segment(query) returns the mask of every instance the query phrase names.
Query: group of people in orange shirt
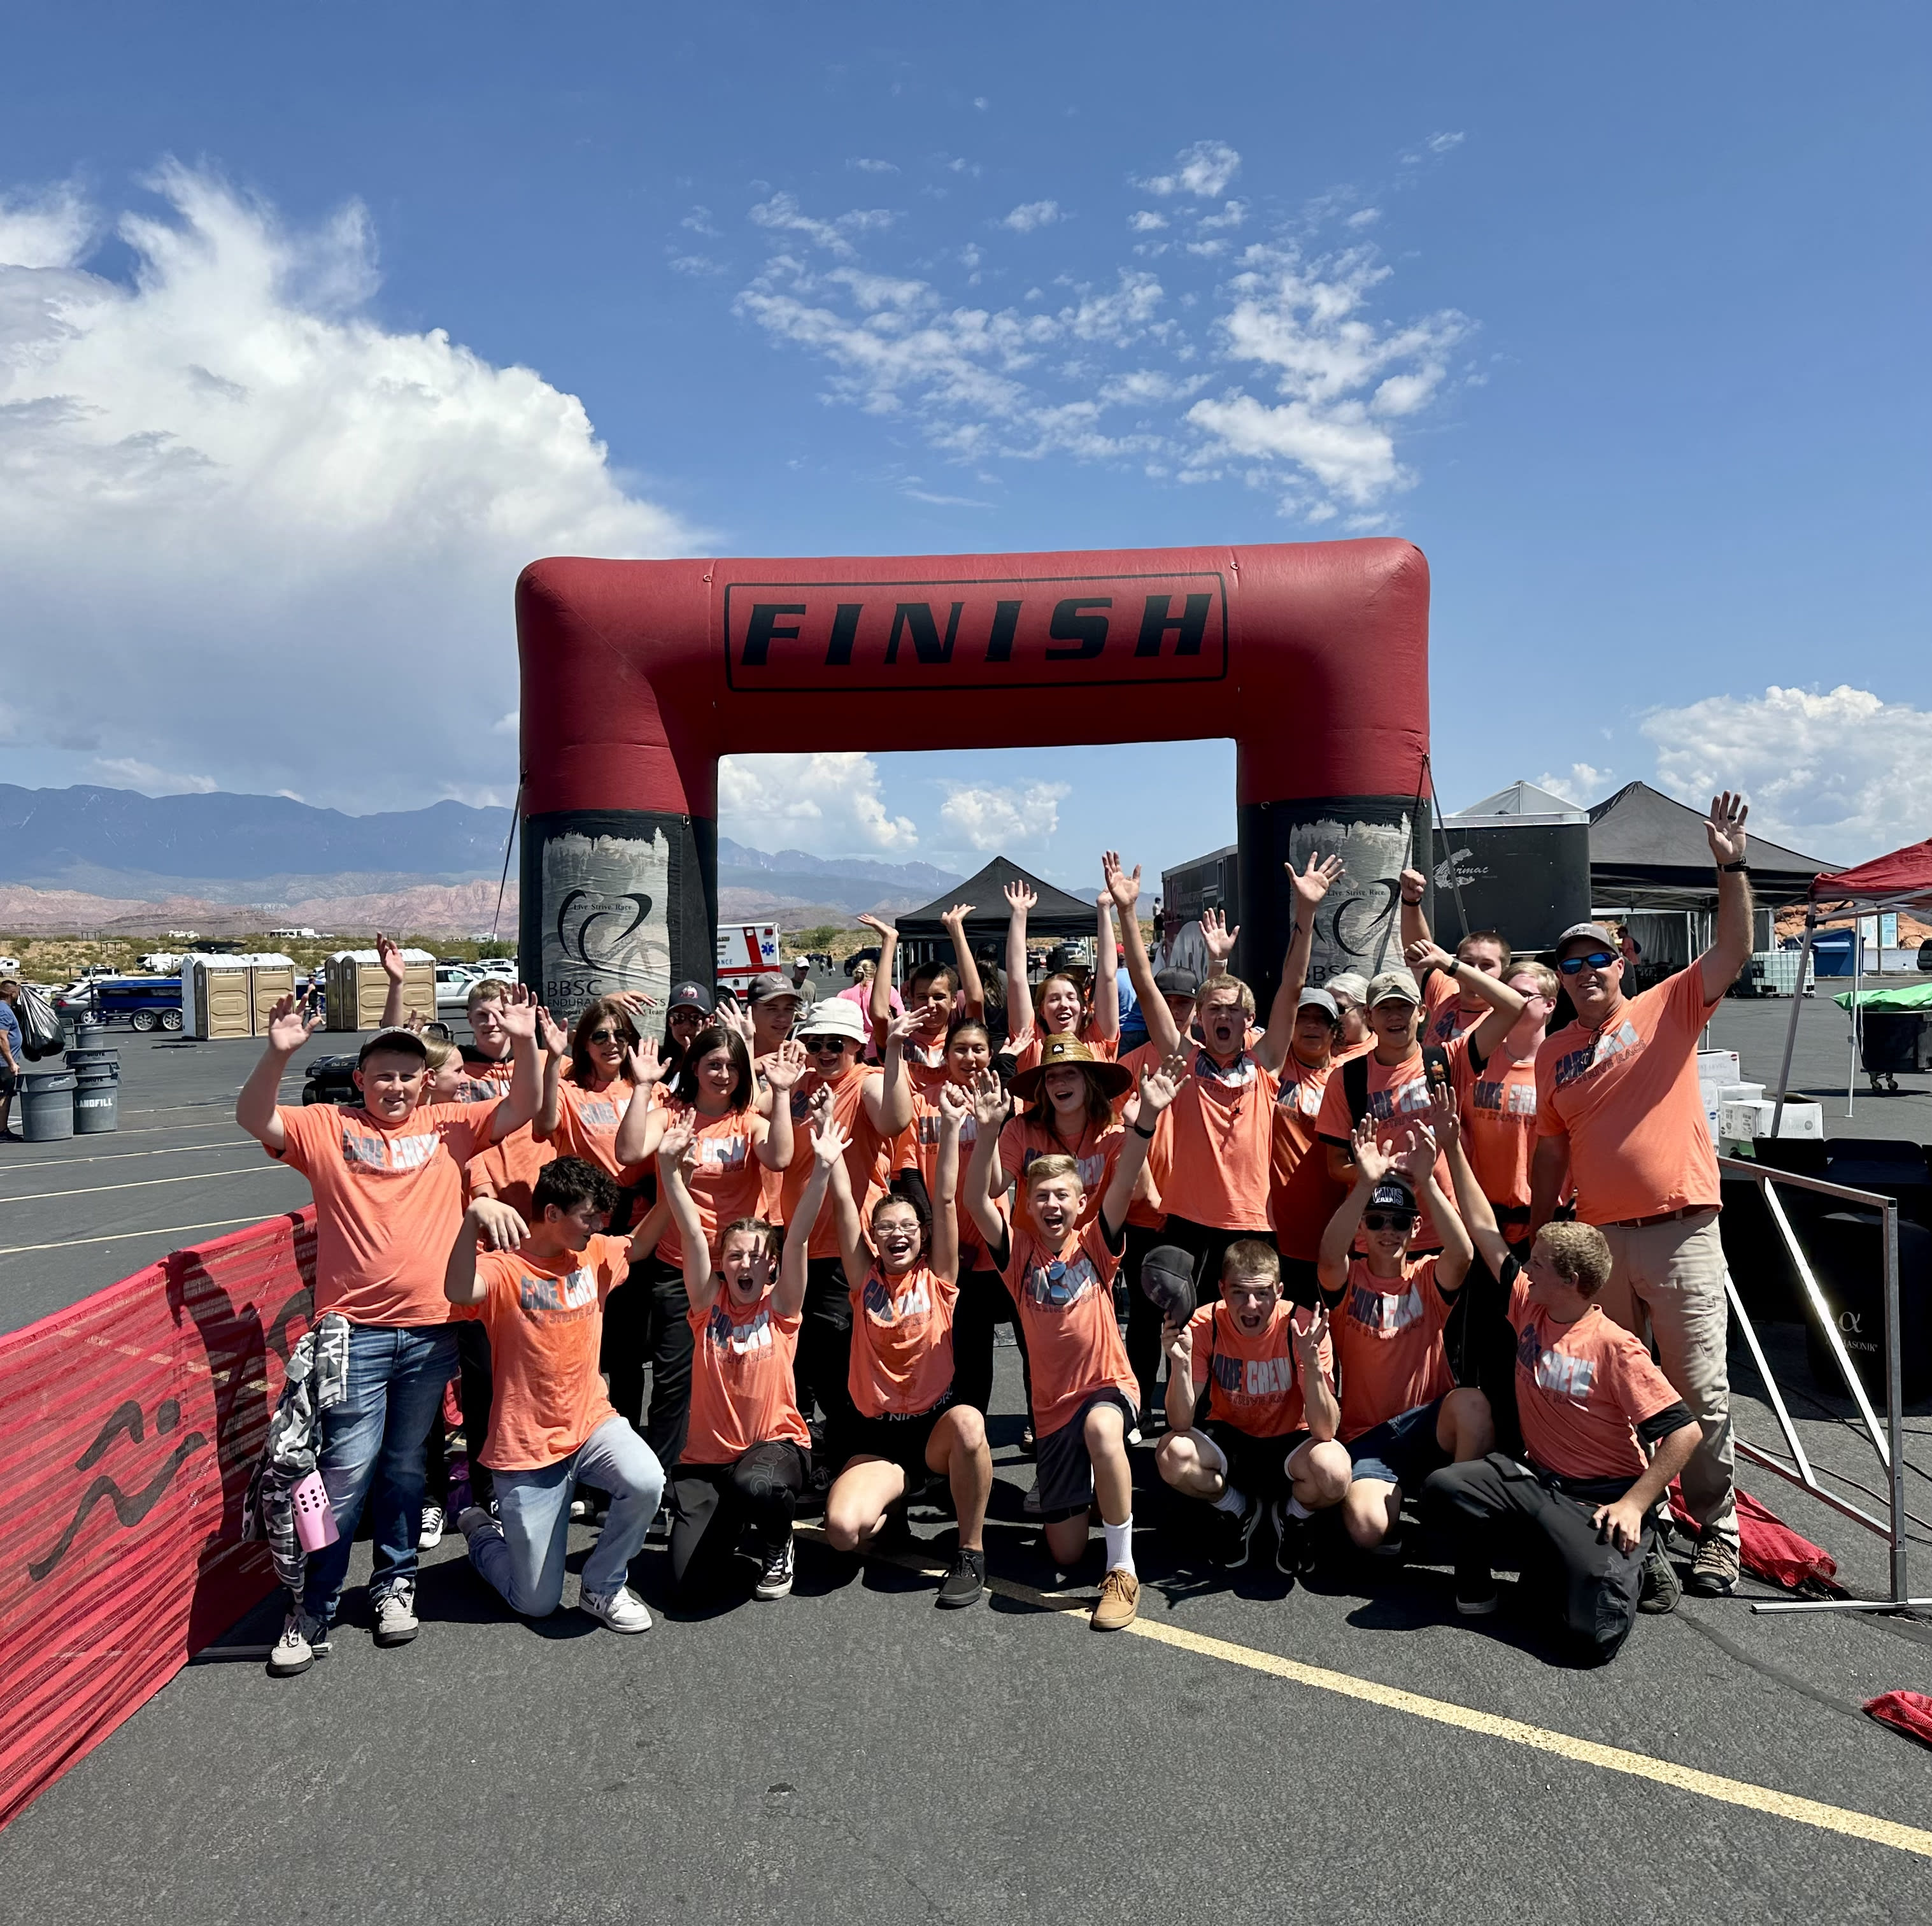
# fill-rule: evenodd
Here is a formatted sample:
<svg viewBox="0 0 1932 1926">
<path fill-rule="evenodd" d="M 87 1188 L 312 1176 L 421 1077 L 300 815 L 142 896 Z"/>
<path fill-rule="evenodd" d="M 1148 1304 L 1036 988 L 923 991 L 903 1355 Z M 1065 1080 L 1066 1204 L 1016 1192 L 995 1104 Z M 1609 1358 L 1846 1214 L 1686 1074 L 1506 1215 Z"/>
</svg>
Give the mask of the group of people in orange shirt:
<svg viewBox="0 0 1932 1926">
<path fill-rule="evenodd" d="M 1095 1628 L 1119 1629 L 1136 1616 L 1133 1448 L 1152 1442 L 1154 1468 L 1222 1567 L 1245 1564 L 1266 1526 L 1282 1574 L 1309 1569 L 1325 1511 L 1362 1552 L 1400 1556 L 1406 1504 L 1454 1560 L 1458 1610 L 1492 1612 L 1498 1562 L 1548 1582 L 1553 1628 L 1586 1660 L 1613 1656 L 1640 1610 L 1670 1610 L 1682 1585 L 1658 1523 L 1673 1480 L 1697 1532 L 1689 1584 L 1720 1594 L 1738 1582 L 1716 1167 L 1696 1084 L 1697 1038 L 1750 946 L 1744 805 L 1726 793 L 1708 820 L 1720 904 L 1710 950 L 1662 985 L 1627 995 L 1617 938 L 1594 922 L 1564 931 L 1547 963 L 1518 962 L 1493 932 L 1435 944 L 1417 871 L 1402 876 L 1399 964 L 1310 983 L 1316 912 L 1342 869 L 1317 855 L 1288 872 L 1293 929 L 1266 1016 L 1226 964 L 1238 931 L 1206 930 L 1210 974 L 1155 967 L 1141 934 L 1139 872 L 1106 854 L 1093 982 L 1057 970 L 1028 985 L 1025 888 L 1010 890 L 1003 1034 L 989 1028 L 960 909 L 951 916 L 958 962 L 913 970 L 896 1013 L 891 928 L 869 986 L 809 1005 L 782 975 L 758 979 L 742 1009 L 694 982 L 673 988 L 659 1037 L 640 1027 L 650 1000 L 633 992 L 592 999 L 568 1035 L 517 985 L 478 983 L 460 1052 L 389 1024 L 361 1051 L 357 1108 L 282 1107 L 279 1080 L 313 1022 L 284 1004 L 236 1108 L 238 1122 L 312 1181 L 318 1216 L 315 1316 L 346 1325 L 346 1382 L 322 1414 L 318 1463 L 340 1536 L 310 1556 L 270 1667 L 299 1672 L 327 1648 L 358 1514 L 370 1507 L 376 1641 L 413 1637 L 417 1556 L 442 1520 L 425 1515 L 425 1443 L 460 1364 L 472 1498 L 456 1520 L 478 1575 L 522 1614 L 558 1608 L 572 1517 L 602 1516 L 579 1603 L 620 1633 L 651 1624 L 627 1573 L 656 1522 L 668 1532 L 674 1585 L 717 1582 L 749 1533 L 763 1600 L 790 1592 L 799 1508 L 822 1493 L 826 1541 L 848 1555 L 906 1542 L 908 1502 L 941 1490 L 958 1522 L 936 1602 L 959 1608 L 984 1595 L 994 1327 L 1014 1323 L 1037 1474 L 1025 1508 L 1063 1570 L 1087 1557 L 1096 1512 L 1104 1539 Z M 1117 966 L 1132 984 L 1148 1040 L 1120 1054 Z M 1574 1021 L 1545 1034 L 1563 992 Z"/>
</svg>

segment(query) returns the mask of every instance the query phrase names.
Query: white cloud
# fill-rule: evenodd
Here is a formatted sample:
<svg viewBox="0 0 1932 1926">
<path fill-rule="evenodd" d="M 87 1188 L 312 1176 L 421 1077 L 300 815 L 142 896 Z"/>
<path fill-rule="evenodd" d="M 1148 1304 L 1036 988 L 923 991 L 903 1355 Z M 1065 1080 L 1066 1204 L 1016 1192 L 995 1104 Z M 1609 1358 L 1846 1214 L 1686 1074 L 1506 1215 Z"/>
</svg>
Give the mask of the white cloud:
<svg viewBox="0 0 1932 1926">
<path fill-rule="evenodd" d="M 1378 208 L 1367 207 L 1358 210 L 1346 217 L 1345 224 L 1351 229 L 1360 230 L 1374 224 L 1381 219 L 1381 212 Z"/>
<path fill-rule="evenodd" d="M 520 710 L 513 709 L 502 714 L 490 727 L 493 734 L 514 736 L 520 732 Z"/>
<path fill-rule="evenodd" d="M 896 173 L 900 170 L 896 164 L 882 159 L 856 157 L 848 159 L 846 165 L 857 170 L 874 173 Z"/>
<path fill-rule="evenodd" d="M 93 214 L 76 190 L 64 185 L 33 196 L 0 196 L 0 262 L 33 269 L 62 266 L 78 256 L 91 238 L 94 225 Z"/>
<path fill-rule="evenodd" d="M 1611 792 L 1610 786 L 1613 772 L 1607 767 L 1600 769 L 1581 761 L 1572 764 L 1567 776 L 1561 776 L 1546 771 L 1535 779 L 1535 785 L 1579 806 L 1586 808 L 1606 799 Z"/>
<path fill-rule="evenodd" d="M 635 556 L 691 552 L 698 538 L 669 512 L 623 492 L 580 402 L 524 368 L 496 368 L 440 332 L 392 332 L 368 313 L 375 254 L 365 212 L 352 203 L 315 231 L 300 232 L 208 173 L 170 164 L 154 180 L 172 213 L 104 219 L 76 212 L 0 230 L 18 262 L 0 270 L 0 602 L 8 608 L 0 668 L 26 738 L 121 764 L 203 772 L 227 789 L 294 788 L 361 809 L 421 802 L 442 782 L 502 780 L 514 760 L 490 728 L 515 689 L 512 588 L 523 565 L 548 553 Z M 135 272 L 125 282 L 87 272 L 80 252 L 88 233 L 114 228 L 133 254 Z M 410 717 L 405 740 L 368 719 L 378 693 L 388 716 Z"/>
<path fill-rule="evenodd" d="M 1058 802 L 1071 793 L 1069 784 L 1036 782 L 1022 786 L 951 787 L 939 812 L 944 826 L 973 850 L 986 852 L 1046 843 L 1058 830 Z"/>
<path fill-rule="evenodd" d="M 1168 224 L 1167 218 L 1154 210 L 1138 210 L 1130 217 L 1128 224 L 1131 230 L 1138 232 L 1153 232 L 1166 228 Z"/>
<path fill-rule="evenodd" d="M 704 206 L 694 206 L 680 222 L 682 227 L 706 236 L 716 237 L 721 231 L 713 224 L 712 210 Z"/>
<path fill-rule="evenodd" d="M 1238 200 L 1232 200 L 1226 202 L 1222 212 L 1217 214 L 1202 216 L 1196 224 L 1202 230 L 1233 230 L 1242 226 L 1248 210 L 1248 202 Z"/>
<path fill-rule="evenodd" d="M 855 257 L 851 236 L 885 229 L 896 218 L 892 211 L 884 209 L 854 209 L 829 221 L 806 215 L 795 196 L 782 192 L 749 209 L 749 218 L 757 224 L 766 229 L 800 232 L 842 260 Z"/>
<path fill-rule="evenodd" d="M 890 814 L 880 794 L 879 770 L 871 756 L 862 752 L 815 752 L 728 757 L 721 760 L 718 782 L 720 832 L 757 847 L 770 849 L 805 846 L 820 855 L 911 849 L 918 844 L 916 830 L 910 818 Z"/>
<path fill-rule="evenodd" d="M 1404 152 L 1400 157 L 1400 164 L 1412 166 L 1418 165 L 1432 158 L 1439 157 L 1452 151 L 1462 144 L 1466 138 L 1464 133 L 1459 132 L 1439 132 L 1428 137 L 1417 147 Z"/>
<path fill-rule="evenodd" d="M 214 793 L 220 786 L 211 776 L 167 770 L 134 758 L 94 758 L 89 772 L 110 786 L 131 789 L 152 795 Z"/>
<path fill-rule="evenodd" d="M 1018 232 L 1029 232 L 1058 222 L 1063 218 L 1058 201 L 1046 200 L 1016 206 L 1000 221 L 999 225 Z"/>
<path fill-rule="evenodd" d="M 1178 165 L 1173 172 L 1138 181 L 1136 184 L 1156 195 L 1167 196 L 1184 194 L 1209 199 L 1218 197 L 1234 177 L 1240 165 L 1240 155 L 1225 142 L 1203 140 L 1183 150 L 1175 157 Z"/>
<path fill-rule="evenodd" d="M 1744 790 L 1752 807 L 1749 827 L 1793 848 L 1828 861 L 1855 862 L 1921 838 L 1932 825 L 1932 712 L 1846 684 L 1825 692 L 1768 686 L 1761 696 L 1714 695 L 1679 708 L 1654 710 L 1642 723 L 1643 733 L 1657 746 L 1658 787 L 1700 808 L 1723 788 Z"/>
</svg>

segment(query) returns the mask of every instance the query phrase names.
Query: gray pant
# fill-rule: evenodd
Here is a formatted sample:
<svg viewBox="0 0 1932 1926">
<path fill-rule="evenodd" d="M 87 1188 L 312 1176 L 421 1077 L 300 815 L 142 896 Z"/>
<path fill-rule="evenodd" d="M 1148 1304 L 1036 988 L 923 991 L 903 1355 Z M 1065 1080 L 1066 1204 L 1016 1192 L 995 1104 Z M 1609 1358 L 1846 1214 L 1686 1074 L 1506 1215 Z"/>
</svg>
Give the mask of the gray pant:
<svg viewBox="0 0 1932 1926">
<path fill-rule="evenodd" d="M 630 1562 L 640 1549 L 664 1491 L 664 1474 L 655 1455 L 622 1418 L 614 1416 L 604 1420 L 572 1456 L 537 1471 L 496 1471 L 494 1476 L 501 1526 L 476 1530 L 469 1539 L 469 1556 L 478 1572 L 518 1613 L 543 1617 L 557 1610 L 562 1598 L 572 1496 L 580 1480 L 608 1493 L 612 1502 L 605 1523 L 581 1570 L 583 1590 L 606 1595 L 624 1585 Z"/>
<path fill-rule="evenodd" d="M 1643 1228 L 1603 1227 L 1612 1256 L 1612 1276 L 1598 1299 L 1606 1314 L 1646 1341 L 1654 1341 L 1663 1371 L 1701 1426 L 1702 1439 L 1680 1476 L 1684 1500 L 1694 1520 L 1736 1547 L 1738 1536 L 1735 1511 L 1735 1460 L 1727 1372 L 1728 1307 L 1724 1286 L 1725 1264 L 1715 1209 Z"/>
</svg>

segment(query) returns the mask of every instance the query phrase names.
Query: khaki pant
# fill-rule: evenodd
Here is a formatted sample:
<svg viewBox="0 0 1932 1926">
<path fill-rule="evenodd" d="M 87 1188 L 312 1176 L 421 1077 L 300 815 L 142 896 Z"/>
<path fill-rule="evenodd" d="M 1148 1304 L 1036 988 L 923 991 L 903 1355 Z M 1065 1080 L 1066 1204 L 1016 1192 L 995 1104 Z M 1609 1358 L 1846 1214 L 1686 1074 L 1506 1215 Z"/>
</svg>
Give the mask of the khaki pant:
<svg viewBox="0 0 1932 1926">
<path fill-rule="evenodd" d="M 1728 1319 L 1724 1260 L 1715 1209 L 1643 1228 L 1603 1227 L 1612 1256 L 1612 1276 L 1598 1300 L 1607 1315 L 1655 1347 L 1663 1371 L 1702 1428 L 1702 1441 L 1682 1472 L 1680 1482 L 1686 1506 L 1698 1524 L 1736 1546 L 1735 1462 L 1726 1360 Z"/>
</svg>

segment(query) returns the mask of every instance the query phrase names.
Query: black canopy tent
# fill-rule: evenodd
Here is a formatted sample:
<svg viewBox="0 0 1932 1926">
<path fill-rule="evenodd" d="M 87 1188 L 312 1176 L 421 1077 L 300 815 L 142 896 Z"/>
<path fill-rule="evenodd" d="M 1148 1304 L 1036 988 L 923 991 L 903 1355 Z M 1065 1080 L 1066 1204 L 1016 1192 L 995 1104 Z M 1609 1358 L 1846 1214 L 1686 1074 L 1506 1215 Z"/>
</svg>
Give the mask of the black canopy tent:
<svg viewBox="0 0 1932 1926">
<path fill-rule="evenodd" d="M 916 964 L 937 956 L 943 961 L 950 960 L 950 939 L 941 919 L 944 912 L 959 902 L 974 906 L 964 923 L 968 941 L 976 950 L 990 944 L 997 952 L 1004 941 L 1009 914 L 1004 891 L 1008 883 L 1016 880 L 1031 889 L 1040 899 L 1027 918 L 1029 937 L 1067 941 L 1092 936 L 1096 928 L 1094 906 L 1026 872 L 1004 856 L 996 856 L 977 873 L 922 908 L 895 919 L 900 938 L 902 964 Z"/>
<path fill-rule="evenodd" d="M 1599 908 L 1660 911 L 1706 910 L 1715 904 L 1716 884 L 1701 813 L 1637 781 L 1588 810 L 1592 902 Z M 1762 903 L 1773 904 L 1803 899 L 1818 874 L 1834 866 L 1827 861 L 1796 852 L 1753 834 L 1748 848 L 1754 893 Z"/>
</svg>

